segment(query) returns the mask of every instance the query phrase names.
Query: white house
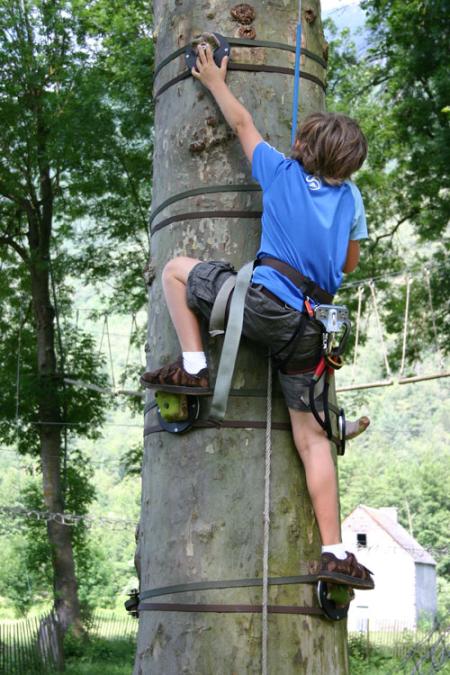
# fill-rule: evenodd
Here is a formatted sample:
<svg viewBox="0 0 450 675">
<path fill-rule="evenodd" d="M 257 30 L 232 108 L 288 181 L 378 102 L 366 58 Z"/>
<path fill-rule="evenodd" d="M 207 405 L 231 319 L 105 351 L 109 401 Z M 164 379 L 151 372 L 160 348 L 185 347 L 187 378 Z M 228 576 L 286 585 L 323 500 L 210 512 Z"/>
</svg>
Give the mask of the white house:
<svg viewBox="0 0 450 675">
<path fill-rule="evenodd" d="M 389 507 L 375 509 L 361 504 L 342 522 L 342 538 L 346 549 L 356 554 L 359 561 L 374 573 L 375 589 L 371 591 L 356 591 L 355 597 L 350 606 L 348 617 L 348 627 L 349 631 L 366 630 L 368 620 L 372 630 L 403 628 L 414 629 L 422 614 L 434 618 L 437 608 L 436 563 L 429 553 L 397 522 L 397 508 Z"/>
</svg>

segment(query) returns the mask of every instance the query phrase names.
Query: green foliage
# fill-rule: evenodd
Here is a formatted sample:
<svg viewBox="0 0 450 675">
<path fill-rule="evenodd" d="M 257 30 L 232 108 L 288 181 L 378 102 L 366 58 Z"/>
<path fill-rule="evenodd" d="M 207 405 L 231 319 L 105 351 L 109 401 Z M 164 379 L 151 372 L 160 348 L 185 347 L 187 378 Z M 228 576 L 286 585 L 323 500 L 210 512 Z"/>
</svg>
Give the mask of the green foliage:
<svg viewBox="0 0 450 675">
<path fill-rule="evenodd" d="M 350 635 L 348 643 L 350 666 L 350 671 L 352 675 L 377 675 L 381 672 L 386 673 L 394 672 L 401 673 L 399 660 L 395 659 L 390 655 L 383 651 L 367 644 L 367 638 L 363 635 Z"/>
<path fill-rule="evenodd" d="M 89 3 L 60 0 L 52 4 L 44 0 L 4 0 L 0 17 L 0 103 L 2 156 L 0 163 L 0 288 L 2 342 L 0 346 L 0 440 L 27 456 L 45 455 L 44 438 L 40 422 L 47 409 L 52 411 L 52 424 L 57 426 L 65 510 L 85 514 L 94 497 L 89 466 L 76 444 L 80 438 L 97 439 L 110 402 L 101 392 L 69 385 L 64 378 L 92 383 L 100 388 L 106 385 L 103 359 L 98 356 L 92 337 L 77 327 L 72 306 L 74 289 L 68 283 L 69 275 L 85 282 L 109 282 L 103 301 L 124 312 L 140 310 L 146 295 L 141 273 L 147 258 L 147 214 L 150 198 L 152 110 L 149 104 L 153 50 L 149 7 L 141 0 L 124 3 L 99 0 Z M 112 598 L 114 592 L 108 582 L 111 572 L 107 556 L 89 542 L 82 524 L 73 527 L 72 536 L 82 598 L 88 604 Z M 16 537 L 11 546 L 23 560 L 30 587 L 38 597 L 51 587 L 50 566 L 52 558 L 42 522 L 27 521 L 19 530 L 29 543 L 25 548 Z M 14 494 L 12 504 L 20 499 L 27 505 L 44 511 L 41 488 L 33 477 L 22 494 Z M 11 590 L 17 608 L 24 612 L 30 601 L 19 579 Z M 6 576 L 1 591 L 15 582 Z M 42 376 L 42 363 L 52 375 Z M 40 464 L 33 464 L 34 475 L 40 470 Z M 52 366 L 56 352 L 57 368 Z"/>
<path fill-rule="evenodd" d="M 371 32 L 369 52 L 359 57 L 348 31 L 334 35 L 330 45 L 330 59 L 328 108 L 349 114 L 358 119 L 369 142 L 368 162 L 355 177 L 363 195 L 368 217 L 370 243 L 364 245 L 360 267 L 351 277 L 352 284 L 360 279 L 379 278 L 376 285 L 386 292 L 382 313 L 384 323 L 396 341 L 392 356 L 394 365 L 400 362 L 402 331 L 405 306 L 405 290 L 390 276 L 406 269 L 416 271 L 419 275 L 411 289 L 409 332 L 407 362 L 413 364 L 419 362 L 425 346 L 433 344 L 448 354 L 449 346 L 445 337 L 450 327 L 446 306 L 450 290 L 448 222 L 450 213 L 449 188 L 450 175 L 447 158 L 447 149 L 450 139 L 450 119 L 445 112 L 450 82 L 447 64 L 448 29 L 442 30 L 438 18 L 444 14 L 445 1 L 404 3 L 399 0 L 366 0 L 363 5 L 368 14 Z M 354 296 L 344 291 L 341 297 L 352 310 L 356 308 Z"/>
<path fill-rule="evenodd" d="M 353 442 L 339 466 L 342 516 L 347 516 L 359 503 L 372 507 L 393 506 L 398 508 L 399 521 L 437 561 L 437 571 L 441 578 L 449 579 L 448 525 L 450 514 L 446 476 L 450 475 L 450 455 L 448 441 L 449 398 L 446 380 L 394 387 L 365 394 L 373 423 L 367 432 L 357 441 Z M 346 395 L 344 402 L 348 415 L 352 416 L 362 405 L 360 392 Z M 442 609 L 447 601 L 443 594 L 440 599 Z"/>
<path fill-rule="evenodd" d="M 70 675 L 102 675 L 106 672 L 110 675 L 129 675 L 133 666 L 135 647 L 135 640 L 131 638 L 110 640 L 92 637 L 82 640 L 70 639 L 65 641 L 66 661 L 64 671 Z"/>
<path fill-rule="evenodd" d="M 448 118 L 442 111 L 448 103 L 448 97 L 450 78 L 448 70 L 448 46 L 450 34 L 448 23 L 444 18 L 449 14 L 446 0 L 416 0 L 406 3 L 399 0 L 367 0 L 361 4 L 367 11 L 373 36 L 370 57 L 376 60 L 378 72 L 383 75 L 385 82 L 384 92 L 394 104 L 392 111 L 392 117 L 399 140 L 409 151 L 405 159 L 406 179 L 403 184 L 404 196 L 414 211 L 414 223 L 423 241 L 444 236 L 450 215 L 450 206 L 447 191 L 450 186 L 450 174 L 447 151 L 450 141 L 450 126 Z"/>
</svg>

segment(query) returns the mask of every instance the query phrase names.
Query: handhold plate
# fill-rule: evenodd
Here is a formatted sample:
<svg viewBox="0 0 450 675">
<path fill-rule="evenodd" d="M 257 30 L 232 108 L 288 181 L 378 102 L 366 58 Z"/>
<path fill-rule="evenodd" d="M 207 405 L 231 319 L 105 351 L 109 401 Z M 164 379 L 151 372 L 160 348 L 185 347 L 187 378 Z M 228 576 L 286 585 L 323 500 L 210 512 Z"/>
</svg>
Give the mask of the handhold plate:
<svg viewBox="0 0 450 675">
<path fill-rule="evenodd" d="M 206 33 L 195 37 L 192 43 L 187 48 L 185 54 L 186 64 L 190 71 L 196 66 L 198 45 L 203 44 L 210 44 L 213 49 L 213 57 L 217 66 L 220 67 L 222 60 L 225 56 L 230 56 L 231 50 L 230 46 L 225 37 L 217 33 Z M 216 45 L 214 50 L 212 45 Z"/>
<path fill-rule="evenodd" d="M 354 597 L 354 591 L 351 587 L 337 584 L 333 584 L 323 581 L 319 581 L 317 585 L 317 595 L 320 606 L 328 618 L 332 620 L 341 620 L 347 617 L 350 602 Z"/>
<path fill-rule="evenodd" d="M 162 412 L 158 402 L 157 411 L 157 416 L 160 426 L 166 431 L 172 433 L 182 433 L 190 429 L 199 416 L 200 408 L 200 403 L 197 396 L 180 395 L 186 400 L 184 405 L 179 408 L 183 410 L 183 418 L 185 419 L 170 421 L 164 417 L 164 409 Z M 172 397 L 177 395 L 171 394 Z"/>
</svg>

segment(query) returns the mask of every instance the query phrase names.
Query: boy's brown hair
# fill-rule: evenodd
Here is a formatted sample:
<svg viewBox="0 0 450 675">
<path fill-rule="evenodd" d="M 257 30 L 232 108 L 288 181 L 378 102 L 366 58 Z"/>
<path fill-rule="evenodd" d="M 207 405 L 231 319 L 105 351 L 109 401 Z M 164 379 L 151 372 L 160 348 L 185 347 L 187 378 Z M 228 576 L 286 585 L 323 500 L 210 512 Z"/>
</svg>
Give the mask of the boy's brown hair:
<svg viewBox="0 0 450 675">
<path fill-rule="evenodd" d="M 339 183 L 348 178 L 361 167 L 367 155 L 367 141 L 358 124 L 355 120 L 343 114 L 318 112 L 308 116 L 297 131 L 295 144 L 292 150 L 292 157 L 300 161 L 307 172 Z"/>
</svg>

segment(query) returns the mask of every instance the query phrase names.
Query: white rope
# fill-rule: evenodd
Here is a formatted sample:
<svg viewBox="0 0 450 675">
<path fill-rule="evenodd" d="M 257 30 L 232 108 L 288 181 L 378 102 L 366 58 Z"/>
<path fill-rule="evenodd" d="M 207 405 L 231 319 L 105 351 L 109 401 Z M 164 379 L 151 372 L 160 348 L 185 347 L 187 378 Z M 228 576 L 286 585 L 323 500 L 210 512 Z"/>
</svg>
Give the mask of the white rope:
<svg viewBox="0 0 450 675">
<path fill-rule="evenodd" d="M 133 335 L 133 331 L 135 324 L 135 314 L 133 313 L 132 315 L 131 322 L 129 338 L 125 363 L 124 372 L 123 386 L 125 387 L 127 382 L 127 372 L 130 354 Z"/>
<path fill-rule="evenodd" d="M 110 366 L 112 387 L 115 388 L 115 381 L 114 372 L 113 361 L 111 345 L 109 328 L 108 317 L 109 316 L 105 315 L 105 322 L 107 339 L 109 355 Z"/>
<path fill-rule="evenodd" d="M 406 353 L 408 330 L 409 315 L 410 295 L 410 290 L 412 282 L 412 279 L 407 276 L 405 282 L 406 280 L 406 299 L 405 303 L 404 326 L 403 334 L 402 355 L 399 375 L 402 376 L 404 370 L 406 359 Z"/>
<path fill-rule="evenodd" d="M 443 355 L 439 345 L 435 316 L 432 297 L 432 292 L 430 278 L 430 272 L 429 268 L 425 268 L 425 275 L 428 293 L 429 302 L 432 321 L 433 331 L 436 349 L 436 352 L 438 355 L 441 369 L 444 369 L 445 365 Z"/>
<path fill-rule="evenodd" d="M 69 378 L 64 378 L 64 382 L 79 388 L 90 390 L 103 394 L 114 396 L 121 396 L 138 397 L 144 399 L 146 394 L 140 390 L 133 390 L 122 388 L 101 387 L 93 383 L 87 382 L 86 381 Z"/>
<path fill-rule="evenodd" d="M 24 322 L 20 313 L 20 318 L 18 338 L 17 355 L 16 378 L 16 404 L 15 415 L 16 435 L 17 449 L 19 449 L 19 444 L 20 422 L 19 416 L 20 400 L 20 374 L 21 358 L 22 336 L 22 330 Z"/>
<path fill-rule="evenodd" d="M 386 345 L 384 340 L 380 317 L 379 315 L 377 301 L 375 291 L 375 285 L 372 280 L 369 284 L 369 287 L 371 292 L 375 315 L 376 319 L 378 334 L 382 345 L 383 357 L 387 373 L 392 378 L 392 372 L 388 360 L 387 350 Z"/>
<path fill-rule="evenodd" d="M 364 293 L 364 288 L 361 284 L 358 289 L 358 302 L 356 322 L 356 330 L 355 337 L 354 354 L 352 368 L 352 372 L 351 379 L 352 383 L 354 382 L 358 348 L 359 344 L 360 324 L 361 318 L 362 300 Z"/>
<path fill-rule="evenodd" d="M 265 485 L 264 508 L 263 561 L 263 587 L 262 610 L 262 675 L 268 675 L 268 573 L 269 551 L 270 515 L 270 485 L 271 463 L 271 436 L 272 414 L 272 361 L 269 353 L 268 360 L 267 391 L 266 425 L 265 462 Z"/>
<path fill-rule="evenodd" d="M 105 314 L 103 322 L 101 336 L 98 350 L 98 354 L 99 356 L 102 352 L 103 341 L 105 332 L 106 315 Z"/>
</svg>

